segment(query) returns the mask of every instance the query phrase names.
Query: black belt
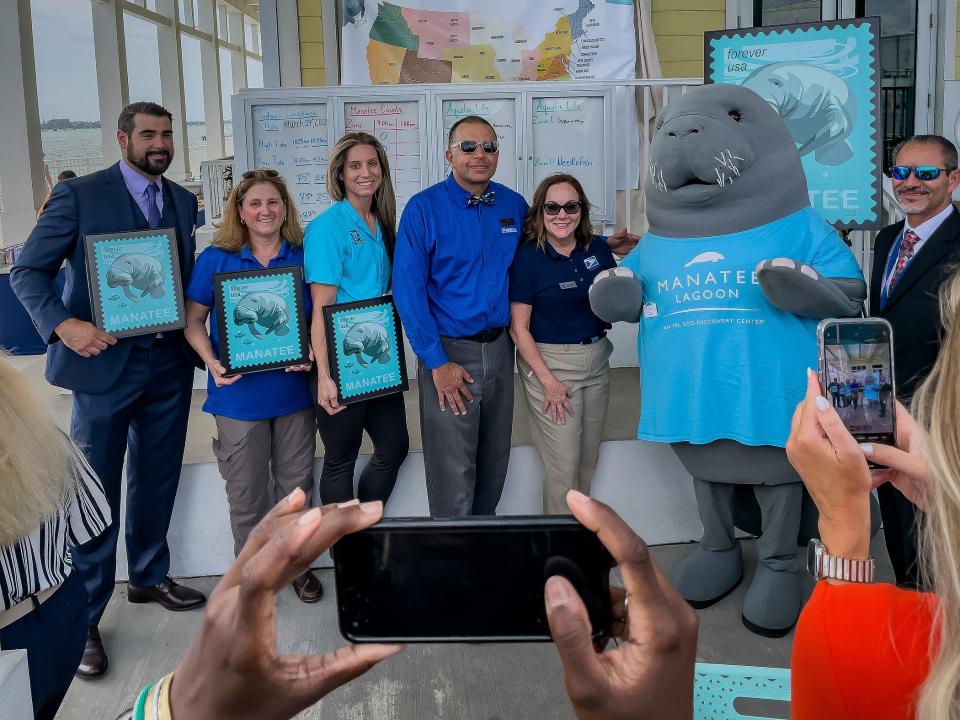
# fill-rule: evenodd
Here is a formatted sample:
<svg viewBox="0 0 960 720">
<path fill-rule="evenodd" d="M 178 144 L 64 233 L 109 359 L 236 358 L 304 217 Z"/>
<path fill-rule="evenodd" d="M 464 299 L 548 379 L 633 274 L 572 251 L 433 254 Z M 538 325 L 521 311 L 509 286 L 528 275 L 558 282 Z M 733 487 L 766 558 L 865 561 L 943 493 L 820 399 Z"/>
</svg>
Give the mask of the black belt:
<svg viewBox="0 0 960 720">
<path fill-rule="evenodd" d="M 504 327 L 490 328 L 470 336 L 461 337 L 456 339 L 474 341 L 472 342 L 487 343 L 492 342 L 499 338 L 506 330 L 505 326 Z"/>
<path fill-rule="evenodd" d="M 606 336 L 606 331 L 602 331 L 599 335 L 588 338 L 583 339 L 579 341 L 579 344 L 584 345 L 589 345 L 598 342 Z"/>
</svg>

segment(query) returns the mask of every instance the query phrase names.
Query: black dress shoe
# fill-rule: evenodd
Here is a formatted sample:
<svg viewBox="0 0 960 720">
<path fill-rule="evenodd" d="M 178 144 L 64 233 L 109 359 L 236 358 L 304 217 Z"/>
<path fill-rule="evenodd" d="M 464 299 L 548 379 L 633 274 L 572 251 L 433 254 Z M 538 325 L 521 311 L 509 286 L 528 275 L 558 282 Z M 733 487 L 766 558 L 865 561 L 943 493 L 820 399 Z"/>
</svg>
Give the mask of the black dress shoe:
<svg viewBox="0 0 960 720">
<path fill-rule="evenodd" d="M 321 599 L 323 592 L 323 588 L 319 579 L 309 570 L 308 570 L 293 580 L 292 585 L 295 592 L 300 600 L 305 603 L 314 603 Z"/>
<path fill-rule="evenodd" d="M 167 576 L 161 583 L 148 587 L 137 587 L 129 583 L 127 589 L 129 602 L 138 603 L 157 602 L 165 608 L 172 611 L 183 611 L 202 606 L 206 601 L 206 596 L 201 592 L 179 584 Z"/>
<path fill-rule="evenodd" d="M 108 668 L 108 659 L 103 646 L 97 626 L 88 627 L 86 642 L 81 662 L 75 673 L 78 677 L 87 678 L 95 678 L 104 674 Z"/>
</svg>

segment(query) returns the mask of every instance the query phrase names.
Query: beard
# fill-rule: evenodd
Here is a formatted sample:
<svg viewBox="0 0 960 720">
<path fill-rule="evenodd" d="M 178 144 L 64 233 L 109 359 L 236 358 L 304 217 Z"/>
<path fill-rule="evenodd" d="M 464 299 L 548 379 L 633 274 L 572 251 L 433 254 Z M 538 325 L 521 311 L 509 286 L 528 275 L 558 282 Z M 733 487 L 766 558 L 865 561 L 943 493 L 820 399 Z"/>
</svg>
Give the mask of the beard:
<svg viewBox="0 0 960 720">
<path fill-rule="evenodd" d="M 125 158 L 129 164 L 150 175 L 158 176 L 163 174 L 169 167 L 172 161 L 172 153 L 165 151 L 153 151 L 137 155 L 129 145 L 128 145 Z"/>
</svg>

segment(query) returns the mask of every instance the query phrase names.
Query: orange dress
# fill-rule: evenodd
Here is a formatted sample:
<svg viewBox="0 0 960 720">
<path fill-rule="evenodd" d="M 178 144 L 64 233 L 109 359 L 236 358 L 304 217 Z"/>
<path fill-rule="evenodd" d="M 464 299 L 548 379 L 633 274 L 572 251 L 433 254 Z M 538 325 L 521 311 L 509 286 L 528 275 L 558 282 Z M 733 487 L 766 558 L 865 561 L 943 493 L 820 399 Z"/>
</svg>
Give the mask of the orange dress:
<svg viewBox="0 0 960 720">
<path fill-rule="evenodd" d="M 792 651 L 791 670 L 792 685 L 791 716 L 794 720 L 851 720 L 915 718 L 918 694 L 931 665 L 931 631 L 938 603 L 932 594 L 903 590 L 889 584 L 835 584 L 820 580 L 803 610 L 798 622 Z"/>
</svg>

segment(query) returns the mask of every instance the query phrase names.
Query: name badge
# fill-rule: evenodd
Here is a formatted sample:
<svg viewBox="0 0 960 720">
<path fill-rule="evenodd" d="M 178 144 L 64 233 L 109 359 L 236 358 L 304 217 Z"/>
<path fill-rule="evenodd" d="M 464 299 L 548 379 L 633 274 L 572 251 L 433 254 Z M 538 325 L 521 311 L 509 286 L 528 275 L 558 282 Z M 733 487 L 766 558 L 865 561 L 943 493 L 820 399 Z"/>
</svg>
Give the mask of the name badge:
<svg viewBox="0 0 960 720">
<path fill-rule="evenodd" d="M 595 256 L 591 256 L 584 259 L 584 264 L 587 270 L 591 270 L 595 269 L 599 267 L 599 263 Z"/>
<path fill-rule="evenodd" d="M 515 227 L 502 227 L 501 229 L 501 233 L 504 234 L 518 233 L 518 229 Z"/>
<path fill-rule="evenodd" d="M 559 287 L 564 290 L 573 289 L 577 289 L 577 283 L 574 281 L 567 281 L 559 283 Z"/>
</svg>

